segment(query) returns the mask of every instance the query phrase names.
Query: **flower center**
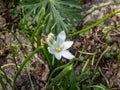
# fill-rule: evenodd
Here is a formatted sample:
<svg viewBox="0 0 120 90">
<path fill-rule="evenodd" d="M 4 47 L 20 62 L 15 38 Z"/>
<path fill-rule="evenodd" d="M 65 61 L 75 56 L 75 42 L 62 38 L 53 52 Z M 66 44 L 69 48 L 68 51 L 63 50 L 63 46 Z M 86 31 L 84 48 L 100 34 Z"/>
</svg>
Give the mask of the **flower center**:
<svg viewBox="0 0 120 90">
<path fill-rule="evenodd" d="M 55 51 L 58 52 L 59 52 L 63 49 L 59 46 L 57 46 L 56 48 L 55 46 Z"/>
</svg>

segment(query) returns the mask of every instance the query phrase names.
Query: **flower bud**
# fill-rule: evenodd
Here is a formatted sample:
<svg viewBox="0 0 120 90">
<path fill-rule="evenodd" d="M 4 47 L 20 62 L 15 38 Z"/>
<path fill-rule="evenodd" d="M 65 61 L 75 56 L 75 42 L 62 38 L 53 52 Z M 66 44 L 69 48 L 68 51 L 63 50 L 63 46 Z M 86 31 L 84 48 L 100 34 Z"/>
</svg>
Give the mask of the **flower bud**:
<svg viewBox="0 0 120 90">
<path fill-rule="evenodd" d="M 55 38 L 54 34 L 50 33 L 49 35 L 48 33 L 48 36 L 46 40 L 49 46 L 53 44 L 55 40 Z"/>
</svg>

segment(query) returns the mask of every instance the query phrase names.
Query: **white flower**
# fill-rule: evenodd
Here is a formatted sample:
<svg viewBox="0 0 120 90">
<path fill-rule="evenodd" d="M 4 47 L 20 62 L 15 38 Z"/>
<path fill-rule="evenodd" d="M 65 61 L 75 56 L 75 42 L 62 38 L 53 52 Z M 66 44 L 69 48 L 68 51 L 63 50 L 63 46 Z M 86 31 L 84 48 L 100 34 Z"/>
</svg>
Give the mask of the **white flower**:
<svg viewBox="0 0 120 90">
<path fill-rule="evenodd" d="M 58 60 L 61 59 L 62 56 L 67 59 L 73 59 L 74 57 L 67 49 L 71 47 L 73 43 L 73 41 L 65 41 L 66 37 L 66 35 L 64 31 L 62 31 L 58 34 L 57 38 L 56 42 L 55 40 L 53 44 L 48 47 L 48 51 L 55 56 Z"/>
<path fill-rule="evenodd" d="M 48 33 L 48 36 L 46 40 L 49 46 L 53 44 L 55 40 L 55 38 L 54 34 L 50 33 L 49 35 Z"/>
</svg>

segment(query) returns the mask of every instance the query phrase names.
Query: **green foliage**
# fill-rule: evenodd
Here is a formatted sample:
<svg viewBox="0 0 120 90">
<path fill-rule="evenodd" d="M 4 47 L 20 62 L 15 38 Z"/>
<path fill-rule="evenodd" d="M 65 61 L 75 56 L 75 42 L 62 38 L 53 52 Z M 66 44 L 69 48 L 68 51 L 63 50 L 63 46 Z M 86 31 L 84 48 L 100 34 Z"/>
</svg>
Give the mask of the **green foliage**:
<svg viewBox="0 0 120 90">
<path fill-rule="evenodd" d="M 45 58 L 46 59 L 49 66 L 52 66 L 52 59 L 50 54 L 47 49 L 47 44 L 45 44 L 43 50 L 43 54 Z"/>
<path fill-rule="evenodd" d="M 113 43 L 111 46 L 110 50 L 107 51 L 104 56 L 106 57 L 104 58 L 114 58 L 114 57 L 118 52 L 117 51 L 118 47 L 116 43 Z"/>
<path fill-rule="evenodd" d="M 17 3 L 21 0 L 8 0 L 11 2 Z"/>
<path fill-rule="evenodd" d="M 45 88 L 48 90 L 53 89 L 51 88 L 57 85 L 59 85 L 60 81 L 64 79 L 66 75 L 70 75 L 68 74 L 72 71 L 73 67 L 73 64 L 69 64 L 71 65 L 68 65 L 65 67 L 63 69 L 57 76 L 52 79 L 51 78 L 51 83 L 48 83 L 47 87 Z"/>
<path fill-rule="evenodd" d="M 2 87 L 3 90 L 6 90 L 6 85 L 3 80 L 1 76 L 0 78 L 0 83 Z"/>
<path fill-rule="evenodd" d="M 119 70 L 120 60 L 120 53 L 118 53 L 117 58 L 117 70 Z"/>
<path fill-rule="evenodd" d="M 33 56 L 42 49 L 42 45 L 41 47 L 36 48 L 33 52 L 28 55 L 26 59 L 25 57 L 25 59 L 16 73 L 16 74 L 13 81 L 13 90 L 15 87 L 15 85 L 17 77 L 19 76 L 26 64 L 30 59 L 32 56 Z"/>
<path fill-rule="evenodd" d="M 19 16 L 19 10 L 15 9 L 12 9 L 9 11 L 12 17 L 12 19 L 14 19 Z"/>
<path fill-rule="evenodd" d="M 113 42 L 112 37 L 108 35 L 106 37 L 106 42 L 109 44 Z"/>
<path fill-rule="evenodd" d="M 6 72 L 0 67 L 0 83 L 2 87 L 3 90 L 6 90 L 7 89 L 7 85 L 11 86 L 12 87 L 11 81 L 13 80 L 9 77 L 8 76 Z"/>
<path fill-rule="evenodd" d="M 86 17 L 96 11 L 106 7 L 118 5 L 120 4 L 120 2 L 116 2 L 114 3 L 106 4 L 95 8 L 91 11 L 86 14 L 82 19 L 86 18 Z"/>
<path fill-rule="evenodd" d="M 54 23 L 54 28 L 53 32 L 56 34 L 57 34 L 61 31 L 64 30 L 68 31 L 68 29 L 67 20 L 68 20 L 72 23 L 74 23 L 74 20 L 79 21 L 80 19 L 80 13 L 82 9 L 80 4 L 76 3 L 72 0 L 22 0 L 21 5 L 20 3 L 21 7 L 25 12 L 25 17 L 23 18 L 33 17 L 33 22 L 37 21 L 38 22 L 39 15 L 41 14 L 41 11 L 43 7 L 45 10 L 45 15 L 51 14 L 50 15 L 45 26 L 48 27 L 49 27 L 50 23 L 52 22 L 53 25 Z M 48 33 L 50 31 L 45 28 L 45 29 Z"/>
<path fill-rule="evenodd" d="M 117 57 L 120 62 L 120 52 L 117 56 Z"/>
<path fill-rule="evenodd" d="M 77 76 L 75 74 L 75 70 L 73 69 L 70 74 L 69 77 L 69 84 L 70 82 L 69 90 L 80 90 L 80 86 L 78 81 L 77 80 Z"/>
<path fill-rule="evenodd" d="M 89 87 L 93 87 L 93 90 L 106 90 L 105 86 L 101 85 L 94 85 Z"/>
<path fill-rule="evenodd" d="M 36 26 L 37 27 L 32 27 L 32 23 L 30 19 L 25 18 L 23 23 L 22 20 L 19 24 L 19 28 L 22 29 L 23 32 L 19 32 L 19 33 L 29 40 L 31 44 L 33 51 L 37 46 L 38 48 L 41 44 L 41 35 L 43 31 L 44 27 L 49 15 L 48 15 L 44 17 L 45 13 L 45 9 L 41 9 L 41 14 L 39 15 L 38 22 Z"/>
<path fill-rule="evenodd" d="M 105 16 L 101 19 L 97 21 L 91 25 L 84 28 L 78 31 L 74 32 L 73 33 L 68 35 L 68 38 L 70 38 L 74 36 L 79 35 L 81 33 L 82 33 L 86 32 L 90 30 L 96 26 L 97 26 L 105 21 L 111 17 L 117 14 L 118 13 L 120 13 L 120 10 L 116 10 L 116 11 L 110 13 Z"/>
</svg>

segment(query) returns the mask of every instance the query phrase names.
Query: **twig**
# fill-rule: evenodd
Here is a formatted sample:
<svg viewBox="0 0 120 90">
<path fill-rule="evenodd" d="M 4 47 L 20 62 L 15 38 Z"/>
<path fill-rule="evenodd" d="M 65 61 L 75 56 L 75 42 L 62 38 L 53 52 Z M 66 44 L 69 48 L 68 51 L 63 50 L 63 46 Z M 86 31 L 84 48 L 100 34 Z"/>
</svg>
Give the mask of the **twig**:
<svg viewBox="0 0 120 90">
<path fill-rule="evenodd" d="M 95 67 L 94 72 L 95 72 L 99 63 L 103 56 L 111 47 L 109 45 L 103 52 L 100 57 L 99 57 Z"/>
</svg>

